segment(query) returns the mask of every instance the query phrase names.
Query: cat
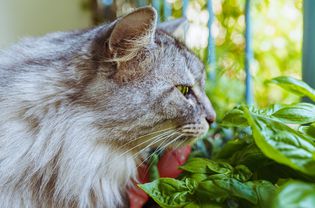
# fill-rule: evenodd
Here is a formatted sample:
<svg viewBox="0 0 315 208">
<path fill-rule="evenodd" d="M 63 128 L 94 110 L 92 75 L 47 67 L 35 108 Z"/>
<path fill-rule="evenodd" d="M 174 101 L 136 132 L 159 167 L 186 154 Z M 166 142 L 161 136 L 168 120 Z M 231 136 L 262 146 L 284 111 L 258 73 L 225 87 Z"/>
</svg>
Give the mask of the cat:
<svg viewBox="0 0 315 208">
<path fill-rule="evenodd" d="M 127 204 L 123 199 L 124 194 L 132 179 L 136 179 L 136 168 L 142 160 L 141 154 L 150 147 L 166 147 L 171 145 L 178 146 L 189 143 L 205 133 L 215 118 L 215 112 L 204 91 L 205 81 L 205 71 L 202 62 L 180 42 L 171 36 L 178 27 L 180 20 L 157 25 L 157 13 L 153 7 L 142 7 L 110 23 L 79 31 L 52 33 L 40 38 L 27 38 L 0 53 L 0 208 L 51 208 L 122 207 Z"/>
</svg>

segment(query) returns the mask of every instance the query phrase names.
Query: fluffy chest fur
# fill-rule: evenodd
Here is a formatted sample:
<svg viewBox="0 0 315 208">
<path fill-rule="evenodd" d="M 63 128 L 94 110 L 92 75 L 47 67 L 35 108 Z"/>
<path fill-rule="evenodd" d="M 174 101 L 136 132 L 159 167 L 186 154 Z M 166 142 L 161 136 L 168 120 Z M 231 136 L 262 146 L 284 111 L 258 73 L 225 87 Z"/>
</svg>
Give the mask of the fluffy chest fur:
<svg viewBox="0 0 315 208">
<path fill-rule="evenodd" d="M 215 114 L 204 92 L 204 69 L 200 61 L 183 45 L 168 34 L 175 29 L 179 23 L 167 24 L 158 29 L 156 23 L 156 13 L 154 9 L 147 7 L 135 11 L 109 24 L 82 31 L 50 34 L 40 38 L 26 39 L 0 54 L 0 207 L 52 207 L 117 207 L 126 205 L 122 198 L 132 178 L 136 178 L 136 168 L 142 152 L 152 147 L 164 148 L 172 144 L 181 145 L 189 142 L 207 131 L 208 123 L 214 120 Z M 186 92 L 181 92 L 177 86 L 186 86 Z"/>
</svg>

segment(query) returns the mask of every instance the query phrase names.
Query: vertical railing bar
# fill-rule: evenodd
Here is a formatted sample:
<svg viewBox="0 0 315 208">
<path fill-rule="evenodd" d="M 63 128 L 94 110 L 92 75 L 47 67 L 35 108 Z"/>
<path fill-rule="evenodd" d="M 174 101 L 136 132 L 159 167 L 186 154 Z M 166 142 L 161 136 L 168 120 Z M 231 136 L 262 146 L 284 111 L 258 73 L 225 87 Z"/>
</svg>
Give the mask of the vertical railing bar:
<svg viewBox="0 0 315 208">
<path fill-rule="evenodd" d="M 302 57 L 302 75 L 303 81 L 304 81 L 312 87 L 315 88 L 315 58 L 314 60 L 315 54 L 315 12 L 314 14 L 315 6 L 315 1 L 313 0 L 304 0 L 303 3 L 303 36 Z M 307 102 L 311 102 L 311 100 L 307 98 L 303 98 Z"/>
<path fill-rule="evenodd" d="M 172 14 L 172 10 L 171 5 L 168 0 L 164 0 L 163 10 L 164 16 L 164 21 L 168 19 L 171 15 Z"/>
<path fill-rule="evenodd" d="M 160 0 L 152 0 L 152 6 L 156 9 L 158 14 L 159 14 L 158 17 L 158 22 L 160 22 L 160 13 L 161 15 L 160 10 L 161 5 L 160 4 Z"/>
<path fill-rule="evenodd" d="M 215 80 L 216 74 L 216 69 L 215 50 L 215 46 L 214 39 L 212 31 L 212 27 L 214 20 L 214 14 L 212 4 L 212 0 L 208 0 L 207 4 L 207 8 L 209 13 L 208 28 L 209 34 L 208 39 L 207 58 L 207 63 L 210 69 L 208 73 L 208 78 L 211 80 Z"/>
<path fill-rule="evenodd" d="M 246 75 L 245 82 L 245 99 L 247 104 L 249 105 L 253 104 L 252 85 L 252 81 L 250 69 L 251 63 L 252 57 L 253 59 L 252 46 L 252 40 L 251 27 L 250 10 L 250 6 L 251 0 L 246 0 L 245 7 L 245 71 Z"/>
<path fill-rule="evenodd" d="M 146 0 L 138 0 L 136 1 L 137 7 L 143 7 L 147 5 L 147 4 Z"/>
<path fill-rule="evenodd" d="M 187 11 L 189 0 L 183 0 L 182 12 L 182 16 L 185 17 L 186 17 L 187 13 Z"/>
</svg>

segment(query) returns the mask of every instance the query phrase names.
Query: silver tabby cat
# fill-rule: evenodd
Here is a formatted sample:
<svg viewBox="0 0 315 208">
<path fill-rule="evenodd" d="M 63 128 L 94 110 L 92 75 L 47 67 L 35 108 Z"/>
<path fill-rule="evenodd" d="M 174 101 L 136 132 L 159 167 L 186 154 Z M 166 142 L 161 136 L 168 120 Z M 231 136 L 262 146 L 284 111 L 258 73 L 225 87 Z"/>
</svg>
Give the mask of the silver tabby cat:
<svg viewBox="0 0 315 208">
<path fill-rule="evenodd" d="M 52 33 L 40 38 L 28 38 L 0 53 L 0 208 L 84 208 L 119 207 L 124 205 L 123 196 L 132 178 L 136 178 L 136 167 L 141 163 L 143 152 L 150 147 L 166 147 L 170 145 L 179 146 L 190 142 L 207 131 L 210 122 L 214 121 L 215 113 L 204 91 L 205 79 L 204 67 L 200 60 L 183 45 L 170 35 L 177 26 L 177 21 L 157 26 L 157 13 L 152 7 L 144 7 L 118 19 L 112 23 L 81 31 Z"/>
</svg>

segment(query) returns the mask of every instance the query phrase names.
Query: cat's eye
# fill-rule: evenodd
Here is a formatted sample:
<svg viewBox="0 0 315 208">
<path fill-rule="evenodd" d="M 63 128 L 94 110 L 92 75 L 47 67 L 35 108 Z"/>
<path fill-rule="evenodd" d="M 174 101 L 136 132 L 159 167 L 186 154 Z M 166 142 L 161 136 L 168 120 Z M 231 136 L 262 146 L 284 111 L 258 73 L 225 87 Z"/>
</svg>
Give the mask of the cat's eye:
<svg viewBox="0 0 315 208">
<path fill-rule="evenodd" d="M 191 87 L 182 85 L 177 85 L 176 88 L 185 96 L 189 94 L 191 90 Z"/>
</svg>

